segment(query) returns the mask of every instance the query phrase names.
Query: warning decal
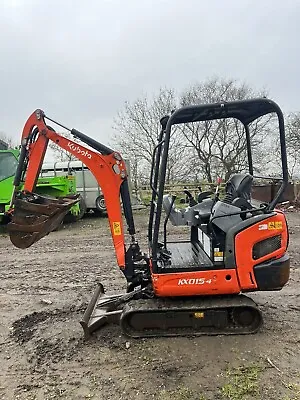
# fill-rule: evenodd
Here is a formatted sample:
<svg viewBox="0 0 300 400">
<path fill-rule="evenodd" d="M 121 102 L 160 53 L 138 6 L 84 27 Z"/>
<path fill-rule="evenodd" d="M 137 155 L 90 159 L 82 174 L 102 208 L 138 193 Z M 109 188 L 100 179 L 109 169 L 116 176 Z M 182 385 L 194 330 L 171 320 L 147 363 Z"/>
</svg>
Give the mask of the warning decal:
<svg viewBox="0 0 300 400">
<path fill-rule="evenodd" d="M 268 225 L 268 230 L 278 230 L 282 229 L 282 221 L 272 221 L 274 222 L 269 222 Z"/>
<path fill-rule="evenodd" d="M 121 223 L 119 222 L 113 222 L 113 232 L 115 236 L 120 235 L 121 235 Z"/>
</svg>

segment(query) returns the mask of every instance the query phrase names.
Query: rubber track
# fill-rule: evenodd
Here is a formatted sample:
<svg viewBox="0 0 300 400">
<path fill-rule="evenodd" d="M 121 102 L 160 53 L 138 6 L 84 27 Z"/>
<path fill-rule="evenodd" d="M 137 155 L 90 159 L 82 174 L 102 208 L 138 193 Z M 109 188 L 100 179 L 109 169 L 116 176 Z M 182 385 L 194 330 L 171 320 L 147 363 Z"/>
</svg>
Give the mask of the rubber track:
<svg viewBox="0 0 300 400">
<path fill-rule="evenodd" d="M 153 299 L 146 299 L 132 300 L 125 305 L 121 316 L 120 322 L 123 332 L 127 335 L 134 338 L 149 337 L 174 336 L 224 335 L 243 334 L 249 334 L 256 333 L 262 325 L 262 315 L 254 301 L 248 297 L 243 295 L 231 295 L 233 296 L 208 297 L 181 299 L 161 299 L 157 298 Z M 255 314 L 253 323 L 246 326 L 239 325 L 234 318 L 234 312 L 242 307 L 250 310 Z M 210 314 L 216 323 L 211 326 L 201 326 L 201 320 L 196 321 L 193 317 L 196 313 L 202 313 L 203 311 L 205 315 Z M 180 320 L 182 317 L 186 319 L 194 320 L 189 327 L 180 327 Z M 179 324 L 175 327 L 164 328 L 164 322 L 168 320 L 176 323 L 176 316 Z M 140 326 L 144 317 L 147 322 L 148 327 L 144 328 Z M 218 325 L 218 317 L 224 320 Z M 152 320 L 155 326 L 149 328 Z M 135 326 L 136 320 L 139 327 Z M 181 316 L 175 313 L 180 312 Z M 157 316 L 158 320 L 154 321 Z"/>
</svg>

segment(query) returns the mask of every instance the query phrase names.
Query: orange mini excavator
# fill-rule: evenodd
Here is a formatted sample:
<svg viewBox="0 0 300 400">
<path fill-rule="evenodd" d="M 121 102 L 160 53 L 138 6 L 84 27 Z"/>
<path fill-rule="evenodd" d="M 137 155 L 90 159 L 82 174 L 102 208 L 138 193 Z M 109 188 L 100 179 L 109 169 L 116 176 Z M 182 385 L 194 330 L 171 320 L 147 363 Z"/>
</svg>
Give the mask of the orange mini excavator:
<svg viewBox="0 0 300 400">
<path fill-rule="evenodd" d="M 280 290 L 289 280 L 290 261 L 287 254 L 288 240 L 288 230 L 284 214 L 275 208 L 288 183 L 288 174 L 283 113 L 277 104 L 265 98 L 232 102 L 186 106 L 161 119 L 161 130 L 153 155 L 151 178 L 152 197 L 149 214 L 148 234 L 149 250 L 147 254 L 142 252 L 135 237 L 135 229 L 125 163 L 119 153 L 74 129 L 69 129 L 45 115 L 41 109 L 34 111 L 27 121 L 23 130 L 19 163 L 14 183 L 15 187 L 11 205 L 11 221 L 8 228 L 12 243 L 19 248 L 27 248 L 56 228 L 77 198 L 58 199 L 40 196 L 35 193 L 35 188 L 49 140 L 55 143 L 82 161 L 96 177 L 104 195 L 117 262 L 127 281 L 127 290 L 122 294 L 106 294 L 102 285 L 98 284 L 81 322 L 87 336 L 104 324 L 111 322 L 120 324 L 124 333 L 132 337 L 231 334 L 245 334 L 257 332 L 262 323 L 262 315 L 254 301 L 241 293 L 255 291 Z M 177 209 L 174 205 L 175 197 L 165 194 L 165 180 L 171 131 L 174 125 L 228 118 L 238 119 L 243 124 L 247 147 L 249 174 L 233 174 L 226 184 L 224 197 L 220 198 L 208 193 L 200 193 L 197 200 L 190 195 L 189 205 L 184 209 Z M 271 113 L 277 114 L 281 152 L 282 183 L 271 202 L 255 205 L 251 196 L 251 187 L 253 179 L 253 168 L 251 148 L 250 124 L 258 118 Z M 168 220 L 174 225 L 189 226 L 190 234 L 188 240 L 168 242 L 167 237 Z M 88 146 L 76 143 L 57 133 L 45 121 L 50 121 L 70 131 L 72 135 Z M 24 191 L 17 190 L 20 181 L 24 182 Z M 123 224 L 123 213 L 127 226 L 126 233 Z"/>
</svg>

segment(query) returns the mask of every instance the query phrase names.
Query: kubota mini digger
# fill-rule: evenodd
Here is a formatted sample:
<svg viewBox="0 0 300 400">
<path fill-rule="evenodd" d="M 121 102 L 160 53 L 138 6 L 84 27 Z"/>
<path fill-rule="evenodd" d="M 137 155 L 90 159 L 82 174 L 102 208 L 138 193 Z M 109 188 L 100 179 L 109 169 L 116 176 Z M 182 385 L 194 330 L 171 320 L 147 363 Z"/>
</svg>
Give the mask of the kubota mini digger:
<svg viewBox="0 0 300 400">
<path fill-rule="evenodd" d="M 81 322 L 87 336 L 107 322 L 120 323 L 124 334 L 135 337 L 216 334 L 244 334 L 257 332 L 262 323 L 262 316 L 254 301 L 241 293 L 265 290 L 280 290 L 289 280 L 288 231 L 284 214 L 275 208 L 287 185 L 288 176 L 283 115 L 278 105 L 269 99 L 263 98 L 234 102 L 189 106 L 177 109 L 172 114 L 161 119 L 161 131 L 154 151 L 150 183 L 152 190 L 148 230 L 149 250 L 147 254 L 142 252 L 135 238 L 135 229 L 131 205 L 125 164 L 120 154 L 74 129 L 69 129 L 46 116 L 39 108 L 28 119 L 23 130 L 19 163 L 14 183 L 16 187 L 24 180 L 24 191 L 15 190 L 11 205 L 11 221 L 8 227 L 12 243 L 19 248 L 27 248 L 53 230 L 60 222 L 77 198 L 54 199 L 42 197 L 34 193 L 37 180 L 49 140 L 76 156 L 91 170 L 103 191 L 117 262 L 127 281 L 127 289 L 124 294 L 105 295 L 103 286 L 99 283 Z M 226 193 L 223 199 L 211 198 L 208 193 L 201 193 L 196 200 L 190 197 L 190 205 L 185 209 L 175 209 L 173 197 L 164 194 L 166 170 L 170 137 L 173 125 L 228 118 L 234 118 L 242 122 L 246 138 L 249 169 L 249 174 L 234 174 L 226 184 Z M 251 190 L 253 171 L 249 126 L 255 119 L 274 112 L 278 117 L 281 149 L 282 183 L 277 193 L 270 203 L 254 206 L 251 202 Z M 190 227 L 190 240 L 168 243 L 166 230 L 168 221 L 176 225 L 186 225 Z M 46 124 L 46 119 L 70 131 L 73 136 L 87 144 L 87 148 L 64 137 Z M 121 199 L 126 222 L 129 245 L 125 244 L 125 232 L 122 220 Z"/>
</svg>

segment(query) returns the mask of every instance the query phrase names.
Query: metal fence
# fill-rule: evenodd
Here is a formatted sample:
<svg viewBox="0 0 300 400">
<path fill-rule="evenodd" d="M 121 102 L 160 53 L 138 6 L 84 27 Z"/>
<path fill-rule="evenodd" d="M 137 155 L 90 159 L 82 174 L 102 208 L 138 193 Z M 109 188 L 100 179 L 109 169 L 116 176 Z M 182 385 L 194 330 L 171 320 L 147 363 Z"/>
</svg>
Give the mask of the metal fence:
<svg viewBox="0 0 300 400">
<path fill-rule="evenodd" d="M 199 192 L 199 188 L 200 186 L 202 191 L 206 191 L 210 190 L 214 192 L 216 188 L 216 184 L 210 183 L 204 183 L 202 182 L 198 184 L 182 184 L 166 185 L 165 192 L 170 194 L 175 195 L 179 198 L 185 198 L 184 189 L 189 190 L 195 197 Z M 252 187 L 252 198 L 261 202 L 270 202 L 274 197 L 279 188 L 280 183 L 276 182 L 268 181 L 270 182 L 263 183 L 255 182 Z M 284 193 L 280 198 L 279 202 L 283 202 L 288 201 L 294 203 L 300 203 L 300 182 L 295 181 L 289 183 Z M 150 187 L 143 186 L 140 191 L 141 200 L 147 203 L 151 197 L 151 191 Z M 221 193 L 225 190 L 225 183 L 219 184 L 219 189 Z"/>
</svg>

